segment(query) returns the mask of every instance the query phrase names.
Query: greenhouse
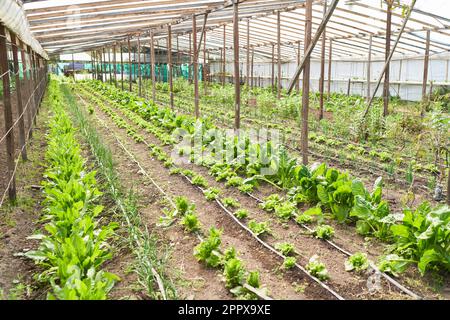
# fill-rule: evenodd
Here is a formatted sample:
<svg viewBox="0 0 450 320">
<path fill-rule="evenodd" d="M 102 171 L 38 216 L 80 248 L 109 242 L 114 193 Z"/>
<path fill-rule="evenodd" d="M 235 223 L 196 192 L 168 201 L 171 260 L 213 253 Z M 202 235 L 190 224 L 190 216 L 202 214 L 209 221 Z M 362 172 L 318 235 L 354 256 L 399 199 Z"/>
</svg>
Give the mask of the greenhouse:
<svg viewBox="0 0 450 320">
<path fill-rule="evenodd" d="M 0 299 L 4 300 L 184 300 L 170 315 L 211 315 L 186 302 L 194 300 L 228 300 L 231 314 L 280 300 L 450 300 L 450 5 L 444 0 L 35 0 L 4 0 L 0 1 Z M 237 300 L 254 300 L 245 307 L 234 309 Z"/>
</svg>

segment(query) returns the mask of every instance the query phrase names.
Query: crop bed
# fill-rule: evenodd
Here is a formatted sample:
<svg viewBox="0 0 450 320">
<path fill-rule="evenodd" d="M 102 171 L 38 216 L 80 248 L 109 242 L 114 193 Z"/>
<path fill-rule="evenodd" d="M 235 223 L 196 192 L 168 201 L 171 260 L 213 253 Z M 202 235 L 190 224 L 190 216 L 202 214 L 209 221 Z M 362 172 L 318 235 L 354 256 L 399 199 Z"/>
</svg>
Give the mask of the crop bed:
<svg viewBox="0 0 450 320">
<path fill-rule="evenodd" d="M 414 259 L 403 258 L 398 248 L 386 256 L 383 242 L 405 244 L 396 224 L 400 223 L 402 231 L 407 224 L 403 220 L 389 221 L 395 217 L 389 213 L 388 203 L 382 199 L 382 184 L 379 180 L 371 192 L 367 191 L 363 184 L 345 174 L 324 165 L 314 169 L 298 166 L 285 150 L 276 156 L 278 162 L 286 162 L 284 177 L 280 176 L 265 179 L 238 166 L 224 166 L 209 159 L 176 165 L 169 155 L 174 152 L 190 154 L 187 150 L 173 149 L 172 131 L 179 127 L 192 131 L 194 120 L 188 116 L 174 114 L 169 110 L 156 106 L 136 96 L 99 83 L 87 82 L 76 85 L 76 90 L 90 111 L 111 129 L 111 133 L 123 141 L 128 140 L 130 153 L 136 150 L 140 155 L 140 160 L 135 154 L 136 163 L 155 180 L 152 174 L 157 169 L 159 177 L 174 189 L 171 179 L 182 180 L 184 188 L 177 182 L 175 186 L 187 191 L 182 201 L 190 208 L 189 200 L 194 199 L 195 209 L 187 209 L 182 215 L 176 206 L 161 215 L 160 227 L 171 228 L 179 222 L 189 232 L 203 239 L 198 247 L 220 233 L 215 222 L 224 221 L 222 237 L 247 233 L 245 240 L 252 249 L 236 250 L 244 255 L 256 248 L 271 254 L 276 271 L 270 271 L 263 267 L 259 273 L 268 295 L 255 286 L 244 294 L 239 290 L 231 290 L 236 296 L 271 297 L 277 298 L 276 281 L 265 280 L 265 272 L 281 274 L 293 292 L 302 292 L 312 299 L 318 295 L 322 298 L 380 298 L 388 296 L 392 298 L 415 298 L 422 296 L 430 297 L 435 295 L 414 266 Z M 312 192 L 301 184 L 296 187 L 296 180 L 303 176 L 313 180 L 322 176 L 329 180 L 325 188 Z M 253 274 L 241 267 L 244 263 L 232 253 L 233 271 L 241 275 L 233 288 L 245 287 L 243 279 Z M 414 216 L 438 215 L 443 208 L 432 208 L 424 204 L 417 209 L 411 211 Z M 426 262 L 418 259 L 419 269 L 424 275 L 429 265 L 446 267 L 446 260 Z M 231 267 L 226 260 L 214 265 L 222 266 L 225 276 Z M 376 291 L 368 284 L 375 277 L 381 279 Z M 366 267 L 357 272 L 350 271 L 361 268 L 349 266 L 357 260 Z M 372 240 L 369 249 L 366 241 L 358 233 L 382 240 Z M 416 257 L 428 257 L 432 248 L 416 253 Z M 307 285 L 299 285 L 300 281 L 289 281 L 292 276 L 300 277 Z M 217 257 L 198 258 L 202 261 L 221 260 L 221 254 Z M 251 264 L 261 265 L 265 263 L 254 256 Z M 404 271 L 399 282 L 391 277 Z M 227 251 L 236 251 L 229 248 L 222 254 L 227 256 Z M 338 196 L 340 190 L 348 192 Z M 155 159 L 160 163 L 156 169 Z M 338 204 L 332 203 L 342 197 Z M 384 276 L 379 277 L 380 268 Z M 385 257 L 378 263 L 379 256 Z M 206 126 L 213 125 L 205 121 Z M 151 171 L 145 167 L 153 167 Z"/>
</svg>

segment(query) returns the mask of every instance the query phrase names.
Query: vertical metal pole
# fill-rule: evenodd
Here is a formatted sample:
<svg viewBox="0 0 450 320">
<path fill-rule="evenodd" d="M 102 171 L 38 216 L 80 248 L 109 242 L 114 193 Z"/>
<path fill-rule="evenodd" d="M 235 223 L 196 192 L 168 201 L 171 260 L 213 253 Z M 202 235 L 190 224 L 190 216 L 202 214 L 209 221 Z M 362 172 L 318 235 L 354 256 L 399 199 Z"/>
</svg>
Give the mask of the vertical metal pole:
<svg viewBox="0 0 450 320">
<path fill-rule="evenodd" d="M 425 115 L 427 99 L 426 91 L 427 87 L 428 76 L 429 60 L 430 39 L 430 30 L 427 30 L 426 37 L 425 55 L 424 58 L 423 76 L 422 89 L 422 99 L 421 118 Z"/>
<path fill-rule="evenodd" d="M 8 61 L 6 41 L 6 33 L 4 25 L 0 23 L 0 72 L 3 76 L 2 80 L 3 86 L 3 103 L 5 127 L 5 132 L 9 132 L 6 136 L 6 149 L 7 175 L 8 179 L 7 182 L 11 181 L 8 190 L 9 199 L 13 201 L 16 199 L 16 191 L 14 171 L 14 130 L 12 130 L 13 124 L 13 120 L 10 87 L 10 75 L 8 65 Z"/>
<path fill-rule="evenodd" d="M 138 57 L 138 82 L 139 80 L 138 87 L 138 93 L 141 98 L 142 96 L 142 82 L 141 65 L 141 49 L 140 40 L 140 36 L 139 34 L 137 39 L 138 41 L 137 49 Z"/>
<path fill-rule="evenodd" d="M 194 97 L 195 113 L 195 117 L 198 118 L 199 116 L 199 102 L 198 81 L 198 58 L 197 37 L 196 18 L 195 13 L 192 17 L 192 23 L 193 51 L 194 56 L 193 61 L 193 72 L 194 72 L 193 76 L 194 80 Z"/>
<path fill-rule="evenodd" d="M 324 90 L 325 68 L 325 57 L 326 35 L 326 27 L 323 31 L 322 35 L 321 52 L 320 70 L 319 91 L 320 96 L 319 99 L 319 120 L 323 119 L 324 105 Z M 325 19 L 327 7 L 327 1 L 324 1 L 323 8 L 323 16 Z"/>
<path fill-rule="evenodd" d="M 234 75 L 235 97 L 235 120 L 234 129 L 239 131 L 240 125 L 240 107 L 241 103 L 240 94 L 240 80 L 239 73 L 240 75 L 239 64 L 239 22 L 238 1 L 234 0 L 233 3 L 233 40 L 234 62 Z"/>
<path fill-rule="evenodd" d="M 369 101 L 371 96 L 371 87 L 370 89 L 371 83 L 371 66 L 372 48 L 372 33 L 369 37 L 369 47 L 368 52 L 367 71 L 367 80 L 366 84 L 367 88 L 367 101 Z"/>
<path fill-rule="evenodd" d="M 152 86 L 152 98 L 154 102 L 156 99 L 156 91 L 155 84 L 156 80 L 155 65 L 155 57 L 154 38 L 154 33 L 152 29 L 150 32 L 150 40 L 151 60 L 151 76 L 152 82 L 151 80 Z"/>
<path fill-rule="evenodd" d="M 16 86 L 17 102 L 17 110 L 19 118 L 19 145 L 21 149 L 21 155 L 23 160 L 27 160 L 27 154 L 25 144 L 26 137 L 25 136 L 25 129 L 24 116 L 22 96 L 22 85 L 20 81 L 19 68 L 18 54 L 17 47 L 18 49 L 17 39 L 14 33 L 10 31 L 11 44 L 13 56 L 13 60 L 15 77 Z"/>
<path fill-rule="evenodd" d="M 130 37 L 128 37 L 128 48 L 129 68 L 129 91 L 132 92 L 132 67 L 131 52 Z"/>
<path fill-rule="evenodd" d="M 277 14 L 277 60 L 278 70 L 277 93 L 277 98 L 280 99 L 281 97 L 281 50 L 281 46 L 280 42 L 281 38 L 281 22 L 280 11 L 278 11 Z"/>
<path fill-rule="evenodd" d="M 309 102 L 309 97 L 310 65 L 310 58 L 306 58 L 305 65 L 303 72 L 303 78 L 302 101 L 302 115 L 301 122 L 302 120 L 301 137 L 302 163 L 307 166 L 308 162 L 308 124 Z M 312 19 L 312 0 L 306 0 L 305 15 L 305 38 L 304 45 L 306 51 L 311 41 Z"/>
<path fill-rule="evenodd" d="M 387 9 L 386 28 L 386 32 L 385 55 L 385 59 L 387 63 L 387 67 L 385 72 L 383 92 L 383 115 L 384 117 L 388 115 L 389 95 L 389 82 L 390 68 L 390 64 L 388 60 L 390 53 L 391 32 L 392 14 L 392 4 L 393 0 L 387 0 Z"/>
<path fill-rule="evenodd" d="M 223 28 L 223 50 L 222 75 L 222 83 L 223 87 L 225 85 L 226 77 L 226 25 L 224 25 Z"/>
<path fill-rule="evenodd" d="M 332 39 L 330 39 L 329 44 L 329 48 L 328 65 L 328 73 L 327 92 L 327 96 L 328 100 L 330 98 L 331 88 L 331 79 L 332 55 Z"/>
<path fill-rule="evenodd" d="M 250 82 L 249 78 L 250 74 L 250 33 L 250 19 L 248 19 L 247 22 L 247 37 L 246 56 L 246 83 L 248 89 Z"/>
<path fill-rule="evenodd" d="M 171 27 L 169 24 L 168 29 L 168 42 L 167 46 L 168 64 L 168 70 L 169 86 L 170 106 L 173 111 L 174 109 L 173 89 L 172 70 L 172 36 Z"/>
</svg>

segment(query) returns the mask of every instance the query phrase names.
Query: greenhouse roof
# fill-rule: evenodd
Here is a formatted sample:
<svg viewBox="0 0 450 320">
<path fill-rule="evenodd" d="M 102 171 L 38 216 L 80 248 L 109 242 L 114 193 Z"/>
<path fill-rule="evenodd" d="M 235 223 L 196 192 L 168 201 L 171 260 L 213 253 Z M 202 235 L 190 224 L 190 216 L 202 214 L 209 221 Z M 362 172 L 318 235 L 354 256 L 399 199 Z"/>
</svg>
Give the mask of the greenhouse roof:
<svg viewBox="0 0 450 320">
<path fill-rule="evenodd" d="M 160 48 L 166 48 L 167 26 L 171 25 L 174 39 L 172 48 L 185 51 L 189 51 L 189 38 L 192 31 L 192 16 L 196 14 L 198 39 L 203 28 L 205 13 L 208 13 L 206 23 L 206 48 L 212 57 L 219 57 L 221 48 L 231 49 L 233 41 L 233 1 L 213 0 L 126 0 L 77 0 L 71 1 L 42 0 L 40 1 L 24 1 L 23 7 L 33 35 L 50 55 L 54 54 L 89 51 L 124 42 L 130 36 L 133 42 L 137 41 L 138 34 L 143 45 L 149 45 L 149 33 L 152 29 Z M 303 48 L 305 17 L 305 0 L 240 0 L 239 5 L 239 41 L 242 58 L 246 53 L 248 25 L 250 47 L 254 48 L 255 60 L 268 59 L 272 56 L 273 45 L 277 44 L 277 15 L 280 14 L 281 60 L 291 60 L 296 58 L 299 45 Z M 367 55 L 369 39 L 372 35 L 372 55 L 384 56 L 386 28 L 386 4 L 378 0 L 340 0 L 326 28 L 326 53 L 331 39 L 333 58 L 362 57 Z M 431 30 L 430 54 L 446 52 L 450 51 L 450 9 L 446 0 L 418 0 L 396 50 L 396 54 L 406 56 L 423 55 L 427 30 Z M 412 0 L 400 0 L 401 5 L 394 8 L 392 18 L 392 42 L 394 42 L 403 21 L 402 5 L 409 5 Z M 324 15 L 324 0 L 313 1 L 312 35 L 316 31 Z M 311 56 L 320 57 L 321 43 L 319 40 Z M 227 54 L 232 55 L 232 50 L 228 50 Z"/>
</svg>

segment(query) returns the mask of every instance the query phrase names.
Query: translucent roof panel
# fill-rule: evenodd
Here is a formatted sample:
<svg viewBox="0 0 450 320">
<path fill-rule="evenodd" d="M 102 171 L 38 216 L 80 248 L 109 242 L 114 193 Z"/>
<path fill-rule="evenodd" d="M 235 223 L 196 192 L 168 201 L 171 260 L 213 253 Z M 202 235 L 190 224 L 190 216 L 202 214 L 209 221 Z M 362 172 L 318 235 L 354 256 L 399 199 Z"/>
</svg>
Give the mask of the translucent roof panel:
<svg viewBox="0 0 450 320">
<path fill-rule="evenodd" d="M 178 39 L 178 47 L 173 50 L 189 51 L 189 36 L 192 32 L 192 17 L 196 14 L 197 24 L 197 37 L 199 38 L 203 26 L 204 14 L 208 13 L 205 26 L 206 34 L 206 50 L 211 57 L 220 57 L 224 45 L 228 60 L 232 58 L 233 30 L 233 12 L 231 0 L 142 0 L 138 1 L 110 0 L 85 0 L 73 1 L 48 0 L 44 1 L 25 1 L 24 7 L 26 11 L 32 33 L 50 54 L 97 50 L 104 46 L 124 44 L 130 36 L 134 46 L 138 36 L 144 43 L 148 43 L 151 29 L 160 47 L 165 49 L 165 42 L 159 40 L 167 37 L 167 26 L 171 24 L 174 39 Z M 272 59 L 272 46 L 277 43 L 277 15 L 280 11 L 280 57 L 283 61 L 296 59 L 298 47 L 303 51 L 303 46 L 305 19 L 305 0 L 240 0 L 239 5 L 239 44 L 241 51 L 241 59 L 245 59 L 248 41 L 256 60 Z M 363 58 L 367 56 L 369 38 L 372 37 L 372 55 L 384 56 L 386 29 L 386 2 L 379 0 L 340 0 L 326 28 L 326 55 L 331 41 L 333 58 Z M 431 31 L 431 55 L 450 51 L 450 7 L 447 0 L 418 0 L 395 52 L 396 55 L 411 56 L 424 54 L 425 42 L 427 29 Z M 403 5 L 409 6 L 412 0 L 402 0 L 393 8 L 392 21 L 392 45 L 404 20 Z M 312 32 L 315 33 L 324 16 L 324 0 L 313 0 Z M 313 50 L 313 57 L 319 56 L 321 51 L 321 40 Z M 333 0 L 328 0 L 327 4 L 328 8 Z M 275 46 L 275 55 L 279 56 Z"/>
</svg>

